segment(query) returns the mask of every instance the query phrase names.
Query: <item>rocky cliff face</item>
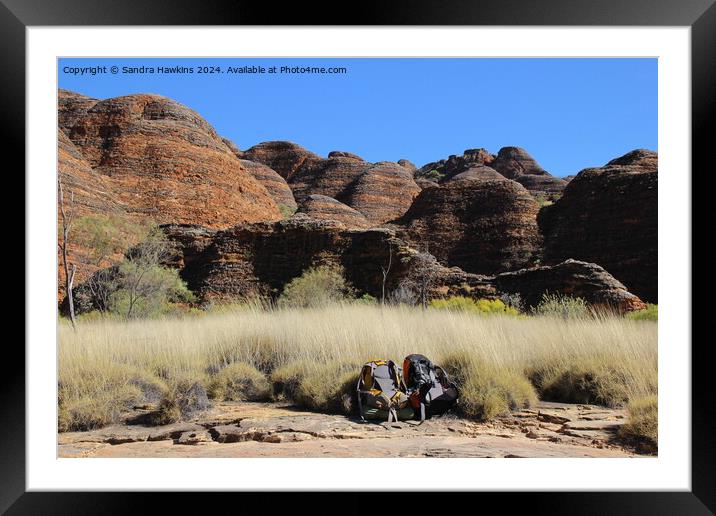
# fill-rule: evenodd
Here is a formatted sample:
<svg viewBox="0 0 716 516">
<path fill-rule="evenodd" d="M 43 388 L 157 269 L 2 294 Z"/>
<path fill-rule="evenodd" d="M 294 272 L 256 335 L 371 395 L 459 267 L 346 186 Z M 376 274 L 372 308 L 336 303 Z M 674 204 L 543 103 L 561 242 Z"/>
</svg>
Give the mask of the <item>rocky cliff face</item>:
<svg viewBox="0 0 716 516">
<path fill-rule="evenodd" d="M 407 241 L 420 250 L 427 250 L 438 258 L 444 265 L 457 266 L 469 272 L 491 274 L 522 268 L 532 263 L 540 252 L 541 238 L 535 221 L 539 207 L 530 194 L 516 182 L 501 178 L 496 180 L 454 180 L 435 187 L 422 190 L 404 216 L 396 222 L 405 229 L 401 232 Z"/>
<path fill-rule="evenodd" d="M 264 142 L 244 151 L 218 134 L 200 115 L 182 105 L 161 96 L 143 94 L 99 100 L 63 90 L 59 91 L 58 172 L 67 197 L 74 194 L 76 217 L 87 215 L 111 216 L 126 221 L 163 223 L 179 249 L 172 262 L 204 300 L 277 294 L 285 283 L 310 266 L 330 261 L 344 266 L 349 279 L 359 290 L 376 296 L 382 291 L 382 268 L 393 258 L 388 290 L 410 275 L 418 255 L 434 255 L 432 296 L 463 295 L 490 297 L 518 291 L 532 304 L 546 291 L 559 291 L 623 309 L 634 309 L 644 300 L 657 302 L 657 154 L 646 150 L 633 151 L 598 168 L 584 170 L 569 182 L 550 176 L 523 148 L 505 147 L 494 156 L 484 149 L 475 149 L 417 168 L 408 161 L 371 163 L 348 151 L 332 151 L 325 159 L 291 142 Z M 71 258 L 78 266 L 77 283 L 82 283 L 91 273 L 120 259 L 120 255 L 97 262 L 88 249 L 74 243 L 70 246 Z M 563 198 L 540 211 L 534 197 L 563 191 Z"/>
<path fill-rule="evenodd" d="M 397 257 L 405 252 L 404 247 L 389 230 L 349 230 L 341 223 L 310 219 L 304 215 L 276 223 L 260 223 L 240 225 L 223 231 L 201 232 L 196 228 L 187 229 L 180 226 L 167 226 L 166 231 L 170 238 L 180 243 L 181 253 L 174 263 L 183 265 L 181 274 L 203 301 L 232 300 L 259 295 L 276 296 L 291 279 L 298 276 L 309 267 L 330 263 L 344 265 L 348 280 L 363 291 L 376 294 L 382 286 L 381 265 L 387 265 L 392 247 L 397 264 L 401 263 Z M 202 241 L 197 247 L 193 242 L 197 238 Z M 404 266 L 396 264 L 395 271 Z"/>
<path fill-rule="evenodd" d="M 471 176 L 476 176 L 475 171 L 479 171 L 483 175 L 487 175 L 489 170 L 495 171 L 503 177 L 517 181 L 525 187 L 532 195 L 552 195 L 560 193 L 565 187 L 567 182 L 551 175 L 540 166 L 524 149 L 517 147 L 503 147 L 495 157 L 484 149 L 468 149 L 461 155 L 451 155 L 448 159 L 426 164 L 416 172 L 416 177 L 433 181 L 438 183 L 449 181 L 458 176 L 464 177 L 466 172 L 472 170 Z"/>
<path fill-rule="evenodd" d="M 80 152 L 69 139 L 64 130 L 58 129 L 58 176 L 62 183 L 66 211 L 69 217 L 73 213 L 75 224 L 83 216 L 94 214 L 100 214 L 122 218 L 126 217 L 126 211 L 124 205 L 118 201 L 113 194 L 111 186 L 105 177 L 96 174 Z M 91 249 L 71 238 L 68 249 L 71 260 L 77 267 L 75 280 L 77 284 L 83 282 L 100 267 L 108 265 L 98 261 Z M 58 272 L 60 287 L 58 293 L 58 300 L 64 297 L 64 271 L 58 249 L 58 262 L 60 266 Z M 62 228 L 60 205 L 57 209 L 59 227 Z M 121 259 L 121 255 L 113 255 L 107 258 Z"/>
<path fill-rule="evenodd" d="M 85 216 L 111 217 L 116 223 L 135 222 L 184 222 L 216 227 L 229 227 L 241 221 L 279 220 L 282 216 L 277 205 L 282 201 L 295 209 L 290 190 L 271 170 L 257 170 L 255 175 L 246 170 L 229 146 L 204 119 L 189 109 L 169 99 L 155 95 L 133 95 L 101 101 L 61 89 L 58 93 L 58 175 L 63 185 L 66 205 L 74 197 L 75 221 Z M 122 258 L 121 253 L 109 255 L 98 262 L 87 247 L 73 238 L 69 247 L 71 261 L 77 265 L 76 283 L 82 282 L 97 269 Z M 60 290 L 57 295 L 62 297 L 63 270 L 60 266 Z"/>
<path fill-rule="evenodd" d="M 267 166 L 259 163 L 241 159 L 240 164 L 263 186 L 279 208 L 284 216 L 289 213 L 295 212 L 297 208 L 297 204 L 295 200 L 291 189 L 286 182 L 284 178 L 275 171 Z"/>
<path fill-rule="evenodd" d="M 594 306 L 601 306 L 622 311 L 630 311 L 645 308 L 645 304 L 638 297 L 627 290 L 625 286 L 598 265 L 569 259 L 553 266 L 544 266 L 504 273 L 496 276 L 493 281 L 497 290 L 508 293 L 519 293 L 526 307 L 538 306 L 544 293 L 558 293 L 583 299 Z"/>
<path fill-rule="evenodd" d="M 311 168 L 315 162 L 319 162 L 323 159 L 317 155 L 294 143 L 285 141 L 271 141 L 258 144 L 243 152 L 241 156 L 244 159 L 264 164 L 279 173 L 282 177 L 288 181 L 292 179 L 294 174 L 303 167 Z"/>
<path fill-rule="evenodd" d="M 451 155 L 446 159 L 440 160 L 426 164 L 416 171 L 416 177 L 424 178 L 438 182 L 445 179 L 449 179 L 453 176 L 467 170 L 467 169 L 484 165 L 488 165 L 494 160 L 495 156 L 491 154 L 485 149 L 481 148 L 477 149 L 466 149 L 462 155 Z"/>
<path fill-rule="evenodd" d="M 266 142 L 253 147 L 242 154 L 243 158 L 262 163 L 276 170 L 282 177 L 286 178 L 296 200 L 302 204 L 313 194 L 332 198 L 358 211 L 374 225 L 379 225 L 399 217 L 407 211 L 413 199 L 420 190 L 413 177 L 410 163 L 404 160 L 402 164 L 389 162 L 369 163 L 356 154 L 344 151 L 333 151 L 324 159 L 291 142 Z"/>
<path fill-rule="evenodd" d="M 421 190 L 415 182 L 410 171 L 397 163 L 381 162 L 372 166 L 363 172 L 351 186 L 345 196 L 347 204 L 363 214 L 374 225 L 378 225 L 400 217 L 409 209 L 414 199 Z"/>
<path fill-rule="evenodd" d="M 243 224 L 224 230 L 216 230 L 194 225 L 167 225 L 162 228 L 174 245 L 174 254 L 166 261 L 166 265 L 179 269 L 181 276 L 202 303 L 234 301 L 259 296 L 276 297 L 290 280 L 299 276 L 309 267 L 326 264 L 336 264 L 344 267 L 347 278 L 360 294 L 367 293 L 380 299 L 383 289 L 383 268 L 389 268 L 384 291 L 388 294 L 416 277 L 427 278 L 429 299 L 459 295 L 477 298 L 497 298 L 505 294 L 520 294 L 527 307 L 536 305 L 544 293 L 560 293 L 582 297 L 592 304 L 622 311 L 637 310 L 645 305 L 599 265 L 571 260 L 552 266 L 544 266 L 495 275 L 483 275 L 466 272 L 458 267 L 445 267 L 430 256 L 415 249 L 397 235 L 395 229 L 388 228 L 350 229 L 336 221 L 319 221 L 299 213 L 290 219 L 278 222 Z M 81 284 L 75 291 L 79 311 L 91 309 L 94 304 L 91 291 Z"/>
<path fill-rule="evenodd" d="M 63 89 L 58 89 L 58 125 L 61 130 L 68 133 L 78 120 L 84 116 L 90 108 L 94 106 L 99 100 L 94 98 L 89 97 Z"/>
<path fill-rule="evenodd" d="M 313 220 L 303 215 L 282 222 L 246 224 L 220 231 L 193 226 L 170 225 L 163 227 L 169 238 L 177 244 L 177 251 L 170 265 L 177 267 L 192 289 L 199 294 L 202 301 L 233 300 L 256 295 L 276 296 L 290 280 L 298 276 L 309 267 L 328 263 L 339 264 L 345 268 L 348 280 L 361 292 L 380 297 L 382 290 L 382 269 L 391 264 L 386 284 L 386 292 L 392 291 L 415 272 L 416 265 L 429 263 L 430 297 L 462 295 L 478 298 L 494 298 L 507 293 L 519 293 L 528 306 L 535 306 L 545 292 L 556 292 L 583 297 L 590 303 L 626 311 L 642 308 L 644 303 L 598 265 L 570 260 L 554 266 L 544 266 L 491 276 L 468 273 L 457 267 L 445 267 L 434 261 L 418 262 L 422 254 L 398 237 L 394 229 L 380 228 L 361 230 L 347 229 L 343 224 Z"/>
<path fill-rule="evenodd" d="M 551 206 L 544 207 L 539 213 L 539 225 L 545 237 L 545 248 L 544 255 L 546 263 L 555 263 L 570 258 L 597 263 L 622 282 L 631 291 L 646 301 L 657 302 L 657 274 L 658 170 L 656 153 L 644 150 L 637 150 L 611 161 L 603 167 L 583 170 L 569 183 L 561 199 Z"/>
<path fill-rule="evenodd" d="M 226 227 L 241 221 L 278 220 L 282 215 L 268 192 L 243 166 L 210 125 L 195 112 L 169 99 L 155 95 L 130 95 L 97 102 L 77 119 L 69 131 L 70 138 L 97 175 L 103 176 L 112 188 L 113 196 L 131 212 L 162 222 L 200 223 L 212 227 Z"/>
<path fill-rule="evenodd" d="M 309 195 L 316 194 L 332 197 L 344 203 L 348 194 L 349 188 L 371 165 L 371 164 L 359 158 L 339 155 L 304 165 L 292 176 L 289 182 L 296 198 L 299 202 Z"/>
<path fill-rule="evenodd" d="M 373 225 L 361 213 L 346 205 L 328 196 L 318 195 L 313 194 L 307 197 L 300 206 L 299 213 L 303 214 L 312 219 L 328 221 L 334 221 L 343 224 L 348 228 L 355 228 L 364 229 Z"/>
</svg>

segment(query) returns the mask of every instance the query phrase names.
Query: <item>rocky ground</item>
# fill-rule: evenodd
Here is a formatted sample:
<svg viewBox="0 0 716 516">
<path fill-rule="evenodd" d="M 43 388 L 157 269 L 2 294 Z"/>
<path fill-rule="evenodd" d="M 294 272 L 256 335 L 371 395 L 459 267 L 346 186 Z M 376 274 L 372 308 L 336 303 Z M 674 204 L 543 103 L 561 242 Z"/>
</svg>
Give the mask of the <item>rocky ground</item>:
<svg viewBox="0 0 716 516">
<path fill-rule="evenodd" d="M 58 457 L 508 457 L 631 457 L 648 456 L 648 450 L 635 450 L 617 439 L 617 430 L 626 418 L 625 411 L 595 406 L 540 402 L 534 409 L 520 411 L 488 423 L 473 422 L 448 415 L 427 421 L 420 425 L 415 421 L 392 423 L 363 423 L 356 419 L 310 412 L 286 404 L 264 403 L 218 402 L 208 411 L 191 421 L 150 428 L 137 423 L 147 411 L 138 410 L 128 416 L 122 424 L 91 431 L 60 433 L 58 440 Z"/>
</svg>

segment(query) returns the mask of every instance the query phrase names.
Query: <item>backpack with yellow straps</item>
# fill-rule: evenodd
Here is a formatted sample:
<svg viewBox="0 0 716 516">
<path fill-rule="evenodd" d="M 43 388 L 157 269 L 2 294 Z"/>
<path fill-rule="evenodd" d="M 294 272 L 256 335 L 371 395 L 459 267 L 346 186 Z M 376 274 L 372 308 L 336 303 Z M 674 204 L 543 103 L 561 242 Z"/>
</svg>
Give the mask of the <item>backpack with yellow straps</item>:
<svg viewBox="0 0 716 516">
<path fill-rule="evenodd" d="M 390 422 L 402 419 L 411 419 L 415 413 L 409 403 L 409 399 L 399 369 L 393 361 L 379 359 L 368 362 L 362 367 L 357 386 L 358 407 L 361 419 L 386 419 Z"/>
</svg>

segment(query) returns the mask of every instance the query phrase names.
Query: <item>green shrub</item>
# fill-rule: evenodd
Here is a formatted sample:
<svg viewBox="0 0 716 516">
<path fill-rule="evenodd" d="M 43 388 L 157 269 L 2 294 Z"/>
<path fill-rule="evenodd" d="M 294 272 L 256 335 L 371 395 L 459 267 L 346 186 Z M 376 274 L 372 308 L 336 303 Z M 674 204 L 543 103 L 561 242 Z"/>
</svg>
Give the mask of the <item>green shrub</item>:
<svg viewBox="0 0 716 516">
<path fill-rule="evenodd" d="M 656 395 L 631 400 L 627 407 L 629 418 L 625 424 L 621 426 L 619 433 L 621 437 L 638 441 L 644 442 L 655 449 L 658 442 L 658 401 Z"/>
<path fill-rule="evenodd" d="M 278 204 L 278 208 L 281 213 L 283 218 L 286 219 L 290 218 L 296 211 L 296 208 L 283 204 Z"/>
<path fill-rule="evenodd" d="M 461 352 L 452 354 L 443 359 L 441 363 L 445 370 L 455 381 L 459 389 L 459 399 L 457 405 L 457 410 L 468 418 L 487 420 L 514 410 L 531 406 L 537 402 L 537 396 L 534 388 L 527 378 L 521 373 L 506 367 L 488 363 L 467 352 Z"/>
<path fill-rule="evenodd" d="M 430 302 L 430 307 L 437 309 L 444 310 L 461 311 L 485 315 L 518 315 L 518 310 L 513 307 L 506 305 L 501 299 L 481 299 L 475 300 L 471 298 L 463 296 L 454 296 L 446 299 L 435 299 Z"/>
<path fill-rule="evenodd" d="M 179 304 L 194 301 L 194 296 L 180 276 L 177 270 L 163 266 L 174 251 L 172 245 L 160 228 L 153 228 L 142 242 L 128 250 L 122 262 L 115 266 L 99 270 L 78 288 L 75 297 L 75 310 L 79 313 L 95 310 L 105 312 L 126 318 L 146 318 L 161 315 L 177 315 L 184 311 L 184 307 Z"/>
<path fill-rule="evenodd" d="M 378 299 L 371 295 L 366 293 L 360 297 L 355 300 L 356 305 L 357 304 L 364 305 L 374 305 L 378 303 Z"/>
<path fill-rule="evenodd" d="M 557 293 L 555 294 L 544 293 L 540 302 L 533 311 L 536 315 L 562 318 L 567 319 L 575 319 L 591 317 L 592 313 L 588 305 L 585 300 L 579 297 L 573 297 Z"/>
<path fill-rule="evenodd" d="M 626 315 L 627 318 L 632 320 L 647 321 L 658 321 L 658 304 L 653 304 L 648 303 L 645 309 L 628 313 Z"/>
<path fill-rule="evenodd" d="M 109 308 L 111 312 L 130 318 L 145 318 L 175 312 L 174 303 L 179 302 L 187 302 L 193 300 L 193 295 L 179 275 L 177 270 L 155 265 L 147 266 L 138 264 L 129 260 L 120 264 L 117 288 L 110 296 Z"/>
<path fill-rule="evenodd" d="M 323 306 L 338 302 L 345 299 L 353 298 L 353 288 L 345 281 L 342 267 L 331 265 L 323 265 L 307 269 L 300 277 L 294 279 L 286 285 L 278 301 L 279 307 L 310 308 Z"/>
<path fill-rule="evenodd" d="M 267 378 L 263 373 L 251 365 L 243 362 L 235 362 L 226 366 L 213 376 L 209 381 L 207 392 L 209 397 L 213 399 L 229 401 L 262 401 L 270 398 L 270 386 Z"/>
<path fill-rule="evenodd" d="M 428 172 L 427 172 L 424 177 L 432 181 L 438 181 L 442 180 L 445 176 L 445 174 L 437 170 L 432 170 Z"/>
</svg>

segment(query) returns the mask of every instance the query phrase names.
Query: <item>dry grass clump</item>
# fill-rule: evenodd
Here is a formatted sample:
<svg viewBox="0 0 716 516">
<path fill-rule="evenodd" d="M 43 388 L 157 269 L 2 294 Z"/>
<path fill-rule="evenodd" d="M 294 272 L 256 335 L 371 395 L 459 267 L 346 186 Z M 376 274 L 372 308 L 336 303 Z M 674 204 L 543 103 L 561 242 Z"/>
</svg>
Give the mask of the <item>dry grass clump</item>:
<svg viewBox="0 0 716 516">
<path fill-rule="evenodd" d="M 304 360 L 290 363 L 276 369 L 271 376 L 274 387 L 274 397 L 288 399 L 301 406 L 314 410 L 325 412 L 351 414 L 355 405 L 355 389 L 362 364 L 336 361 L 325 363 L 318 363 L 308 360 Z"/>
<path fill-rule="evenodd" d="M 459 390 L 458 410 L 467 417 L 475 419 L 488 420 L 510 411 L 531 406 L 537 402 L 537 395 L 535 389 L 521 372 L 510 367 L 487 362 L 479 357 L 465 351 L 461 351 L 445 357 L 441 363 L 447 373 L 451 376 L 458 386 Z"/>
<path fill-rule="evenodd" d="M 75 398 L 69 398 L 61 392 L 59 398 L 58 431 L 85 431 L 103 427 L 119 421 L 121 415 L 132 407 L 141 394 L 140 390 L 135 386 L 124 384 L 113 386 L 109 389 L 100 390 Z"/>
<path fill-rule="evenodd" d="M 620 436 L 627 439 L 631 439 L 646 444 L 655 451 L 658 443 L 658 403 L 657 396 L 653 395 L 635 399 L 630 401 L 627 407 L 629 415 L 629 419 L 620 429 Z"/>
<path fill-rule="evenodd" d="M 209 408 L 210 404 L 208 398 L 207 393 L 202 383 L 190 378 L 182 378 L 175 382 L 160 402 L 157 410 L 150 415 L 149 422 L 155 425 L 163 425 L 173 423 L 182 420 L 188 419 Z"/>
<path fill-rule="evenodd" d="M 568 319 L 577 319 L 590 317 L 594 312 L 589 306 L 584 299 L 560 294 L 558 293 L 552 294 L 544 293 L 540 302 L 533 310 L 535 315 Z"/>
<path fill-rule="evenodd" d="M 267 376 L 250 364 L 241 362 L 234 362 L 218 371 L 209 381 L 207 392 L 209 397 L 213 399 L 228 401 L 263 401 L 269 399 L 271 391 Z"/>
<path fill-rule="evenodd" d="M 376 357 L 401 361 L 409 353 L 422 353 L 460 379 L 462 396 L 460 408 L 468 417 L 488 419 L 496 414 L 534 402 L 534 393 L 555 401 L 585 401 L 616 405 L 657 393 L 657 323 L 607 315 L 582 318 L 528 317 L 482 317 L 469 312 L 352 303 L 330 305 L 316 308 L 267 310 L 259 307 L 209 312 L 200 317 L 123 321 L 107 319 L 80 322 L 76 332 L 62 321 L 59 330 L 60 429 L 87 428 L 116 420 L 117 414 L 152 391 L 145 385 L 155 385 L 164 395 L 182 378 L 202 384 L 216 399 L 265 389 L 259 373 L 267 376 L 275 395 L 315 410 L 344 412 L 355 387 L 360 365 Z M 170 420 L 178 415 L 168 395 L 164 406 Z"/>
<path fill-rule="evenodd" d="M 58 387 L 58 426 L 60 431 L 84 431 L 102 427 L 119 421 L 122 414 L 135 406 L 158 402 L 165 394 L 167 387 L 164 382 L 141 369 L 127 364 L 93 363 L 69 365 L 65 375 L 61 375 Z"/>
</svg>

